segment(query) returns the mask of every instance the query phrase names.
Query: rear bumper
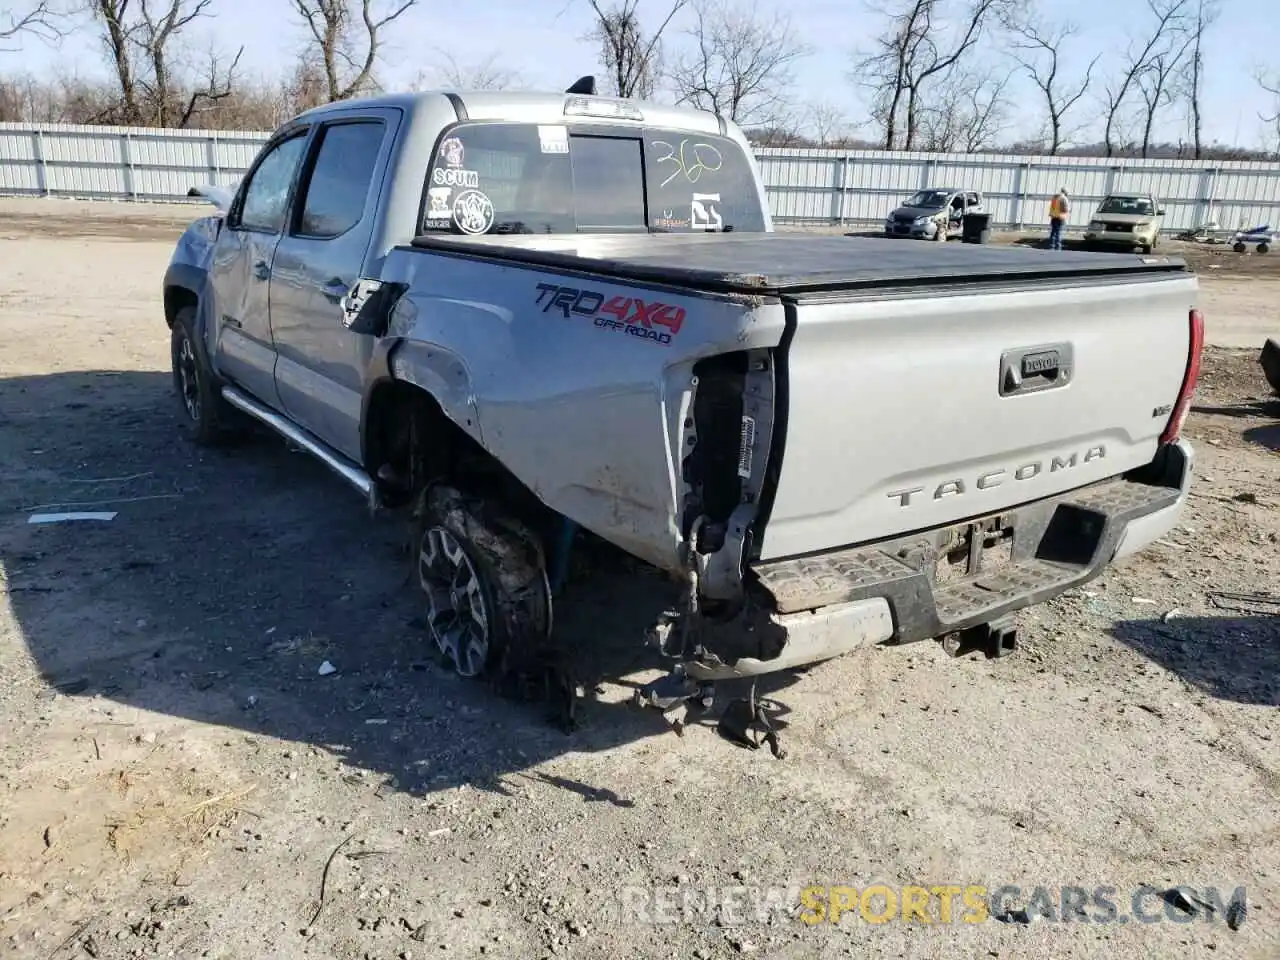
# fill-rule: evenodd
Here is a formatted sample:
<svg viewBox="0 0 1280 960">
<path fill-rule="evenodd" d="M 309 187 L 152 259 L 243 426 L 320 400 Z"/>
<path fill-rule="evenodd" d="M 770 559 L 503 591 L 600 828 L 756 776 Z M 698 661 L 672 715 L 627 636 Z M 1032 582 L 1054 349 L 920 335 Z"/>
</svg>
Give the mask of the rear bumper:
<svg viewBox="0 0 1280 960">
<path fill-rule="evenodd" d="M 1014 530 L 1008 565 L 941 583 L 935 577 L 936 560 L 958 527 L 941 528 L 869 545 L 757 565 L 753 570 L 767 607 L 749 628 L 752 649 L 720 650 L 705 662 L 686 665 L 690 675 L 708 680 L 757 675 L 825 660 L 874 643 L 920 641 L 984 624 L 1051 598 L 1098 577 L 1111 563 L 1139 552 L 1177 526 L 1184 509 L 1194 461 L 1193 449 L 1183 440 L 1163 451 L 1141 479 L 1113 479 L 1000 513 L 1000 525 Z M 716 651 L 712 637 L 706 645 Z"/>
</svg>

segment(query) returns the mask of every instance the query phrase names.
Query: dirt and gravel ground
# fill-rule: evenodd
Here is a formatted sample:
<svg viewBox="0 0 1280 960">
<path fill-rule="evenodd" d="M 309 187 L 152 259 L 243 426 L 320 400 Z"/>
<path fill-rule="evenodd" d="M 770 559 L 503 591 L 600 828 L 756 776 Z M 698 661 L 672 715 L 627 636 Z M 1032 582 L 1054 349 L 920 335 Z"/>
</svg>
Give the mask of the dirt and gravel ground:
<svg viewBox="0 0 1280 960">
<path fill-rule="evenodd" d="M 616 557 L 586 555 L 557 614 L 564 635 L 595 648 L 600 684 L 571 737 L 546 727 L 535 708 L 506 703 L 437 669 L 424 651 L 399 527 L 368 515 L 324 468 L 267 436 L 229 453 L 200 452 L 178 441 L 158 292 L 171 241 L 189 210 L 0 201 L 0 953 L 21 957 L 700 957 L 1123 958 L 1280 957 L 1280 409 L 1254 360 L 1261 341 L 1211 349 L 1189 434 L 1198 449 L 1198 483 L 1185 523 L 1166 540 L 1087 587 L 1021 616 L 1021 651 L 1007 660 L 947 659 L 935 644 L 870 650 L 774 682 L 770 693 L 785 709 L 787 760 L 732 747 L 703 722 L 676 738 L 659 719 L 626 706 L 633 685 L 658 674 L 634 646 L 640 624 L 667 587 Z M 781 910 L 764 922 L 742 910 L 743 899 L 811 884 L 865 886 L 1004 886 L 1033 888 L 1110 887 L 1122 918 L 1141 884 L 1247 890 L 1245 923 L 1195 918 L 1153 896 L 1138 903 L 1160 922 L 1061 923 L 1012 915 L 979 923 L 870 923 L 854 909 L 838 924 L 809 925 Z M 1277 332 L 1280 273 L 1246 256 L 1201 273 L 1209 298 L 1251 297 Z M 27 516 L 44 507 L 116 511 L 110 522 L 28 525 Z M 1251 336 L 1210 312 L 1211 340 Z M 728 897 L 720 911 L 699 911 L 699 894 Z"/>
</svg>

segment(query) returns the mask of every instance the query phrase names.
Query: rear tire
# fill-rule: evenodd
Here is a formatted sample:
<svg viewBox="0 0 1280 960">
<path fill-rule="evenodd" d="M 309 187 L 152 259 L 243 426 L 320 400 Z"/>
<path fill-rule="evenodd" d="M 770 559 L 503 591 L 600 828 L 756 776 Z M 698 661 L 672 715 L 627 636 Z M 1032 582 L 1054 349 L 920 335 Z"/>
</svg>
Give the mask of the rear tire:
<svg viewBox="0 0 1280 960">
<path fill-rule="evenodd" d="M 412 529 L 416 576 L 425 604 L 427 637 L 441 660 L 466 680 L 480 678 L 500 667 L 505 671 L 515 665 L 534 664 L 548 647 L 552 626 L 551 594 L 542 547 L 535 535 L 495 505 L 446 486 L 428 486 L 417 498 Z"/>
<path fill-rule="evenodd" d="M 202 446 L 217 446 L 229 442 L 239 434 L 236 413 L 221 396 L 219 385 L 204 359 L 196 333 L 196 306 L 183 306 L 175 315 L 171 332 L 171 365 L 181 431 L 186 440 Z"/>
</svg>

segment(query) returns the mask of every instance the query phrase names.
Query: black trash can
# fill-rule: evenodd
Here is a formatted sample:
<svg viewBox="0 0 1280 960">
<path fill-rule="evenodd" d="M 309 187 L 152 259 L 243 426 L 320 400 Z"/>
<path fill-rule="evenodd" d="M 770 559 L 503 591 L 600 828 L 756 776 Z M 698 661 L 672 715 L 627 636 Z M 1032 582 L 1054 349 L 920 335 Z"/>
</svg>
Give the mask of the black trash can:
<svg viewBox="0 0 1280 960">
<path fill-rule="evenodd" d="M 981 244 L 989 243 L 990 235 L 990 214 L 982 213 L 967 213 L 963 215 L 962 226 L 962 242 L 966 243 Z"/>
</svg>

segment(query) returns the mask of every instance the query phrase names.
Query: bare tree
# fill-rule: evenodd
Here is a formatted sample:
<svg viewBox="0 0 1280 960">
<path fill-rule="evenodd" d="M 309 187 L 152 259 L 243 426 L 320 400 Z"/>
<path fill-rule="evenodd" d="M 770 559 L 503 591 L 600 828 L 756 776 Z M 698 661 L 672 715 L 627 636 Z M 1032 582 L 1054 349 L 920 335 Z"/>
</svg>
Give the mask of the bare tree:
<svg viewBox="0 0 1280 960">
<path fill-rule="evenodd" d="M 684 7 L 688 0 L 674 0 L 665 18 L 651 35 L 646 36 L 637 12 L 639 0 L 622 0 L 603 10 L 599 0 L 588 0 L 597 18 L 592 33 L 601 46 L 602 62 L 606 69 L 609 90 L 619 97 L 645 99 L 653 95 L 660 70 L 661 43 L 663 34 L 678 11 Z"/>
<path fill-rule="evenodd" d="M 103 109 L 103 114 L 94 118 L 128 125 L 187 126 L 197 117 L 231 97 L 235 70 L 243 50 L 232 58 L 211 49 L 203 75 L 183 43 L 183 34 L 193 22 L 207 15 L 212 0 L 89 0 L 89 11 L 100 33 L 99 39 L 112 70 L 117 93 Z"/>
<path fill-rule="evenodd" d="M 823 101 L 816 101 L 807 108 L 807 127 L 812 133 L 814 142 L 819 146 L 827 146 L 846 140 L 849 128 L 849 124 L 843 111 L 833 104 Z"/>
<path fill-rule="evenodd" d="M 947 4 L 942 0 L 895 0 L 896 6 L 885 12 L 891 18 L 888 30 L 877 38 L 875 51 L 858 59 L 855 65 L 855 80 L 874 92 L 873 116 L 883 126 L 885 150 L 895 148 L 901 111 L 905 109 L 903 149 L 913 149 L 917 137 L 926 92 L 931 81 L 946 74 L 977 44 L 992 16 L 1002 16 L 1013 4 L 1015 0 L 967 0 L 953 30 L 947 30 Z"/>
<path fill-rule="evenodd" d="M 1204 73 L 1203 40 L 1206 32 L 1216 21 L 1221 11 L 1219 0 L 1197 0 L 1195 13 L 1188 28 L 1191 35 L 1190 50 L 1185 60 L 1185 65 L 1178 83 L 1180 95 L 1186 99 L 1189 125 L 1193 143 L 1194 159 L 1202 159 L 1203 150 L 1202 93 Z"/>
<path fill-rule="evenodd" d="M 759 147 L 798 147 L 807 145 L 805 139 L 794 130 L 783 126 L 770 125 L 765 127 L 751 128 L 745 128 L 743 132 L 751 145 Z"/>
<path fill-rule="evenodd" d="M 929 29 L 933 4 L 927 0 L 911 0 L 908 7 L 896 13 L 885 10 L 880 12 L 893 18 L 890 30 L 876 39 L 877 51 L 858 59 L 853 79 L 873 91 L 872 118 L 881 125 L 884 132 L 884 149 L 891 150 L 896 146 L 897 124 L 911 61 Z"/>
<path fill-rule="evenodd" d="M 420 90 L 440 86 L 461 90 L 503 90 L 522 85 L 524 81 L 518 71 L 500 66 L 501 53 L 495 52 L 474 63 L 462 65 L 449 51 L 441 50 L 437 52 L 442 64 L 438 68 L 428 71 L 420 71 L 410 85 L 410 89 Z"/>
<path fill-rule="evenodd" d="M 1259 113 L 1259 117 L 1270 129 L 1275 141 L 1275 154 L 1280 157 L 1280 75 L 1271 76 L 1260 67 L 1255 73 L 1256 81 L 1263 91 L 1271 95 L 1273 99 L 1272 108 L 1274 112 L 1270 114 Z"/>
<path fill-rule="evenodd" d="M 1067 83 L 1062 78 L 1061 52 L 1065 41 L 1078 32 L 1078 27 L 1072 23 L 1048 24 L 1020 13 L 1006 18 L 1005 26 L 1013 35 L 1014 60 L 1042 95 L 1046 107 L 1049 138 L 1048 155 L 1056 155 L 1063 144 L 1065 115 L 1084 97 L 1091 83 L 1093 71 L 1101 55 L 1095 56 L 1075 82 Z"/>
<path fill-rule="evenodd" d="M 669 74 L 678 102 L 723 115 L 737 123 L 762 126 L 777 123 L 793 80 L 792 65 L 808 53 L 808 48 L 797 40 L 788 15 L 777 13 L 766 19 L 759 15 L 755 0 L 745 7 L 729 0 L 694 0 L 695 24 L 688 31 L 692 48 L 678 57 Z"/>
<path fill-rule="evenodd" d="M 243 45 L 225 66 L 225 58 L 212 48 L 209 52 L 204 73 L 190 91 L 178 123 L 183 128 L 190 126 L 196 117 L 217 109 L 235 94 L 236 70 L 244 50 Z"/>
<path fill-rule="evenodd" d="M 997 138 L 1009 127 L 1009 105 L 1005 94 L 1013 73 L 1001 75 L 956 68 L 940 78 L 931 89 L 928 104 L 922 111 L 920 127 L 920 148 L 930 151 L 971 153 L 994 148 Z"/>
<path fill-rule="evenodd" d="M 16 10 L 6 7 L 0 10 L 0 52 L 21 49 L 21 41 L 24 36 L 32 36 L 48 43 L 56 42 L 64 36 L 65 14 L 56 8 L 47 0 L 40 0 L 32 6 Z"/>
<path fill-rule="evenodd" d="M 1189 34 L 1181 43 L 1171 42 L 1163 49 L 1152 55 L 1147 66 L 1137 77 L 1137 84 L 1144 103 L 1144 114 L 1141 145 L 1141 157 L 1146 158 L 1150 150 L 1152 133 L 1158 111 L 1172 103 L 1173 95 L 1172 84 L 1185 59 L 1193 38 Z"/>
<path fill-rule="evenodd" d="M 110 119 L 122 124 L 131 125 L 141 123 L 141 113 L 133 52 L 137 25 L 130 15 L 131 0 L 89 0 L 91 14 L 103 31 L 101 39 L 114 72 L 119 92 L 119 102 L 111 110 L 114 115 Z"/>
<path fill-rule="evenodd" d="M 386 13 L 374 12 L 375 0 L 359 0 L 358 8 L 352 7 L 356 0 L 291 0 L 295 12 L 300 15 L 314 43 L 323 74 L 328 102 L 344 100 L 368 91 L 374 84 L 373 71 L 378 59 L 383 37 L 381 31 L 415 5 L 419 0 L 393 0 Z"/>
<path fill-rule="evenodd" d="M 167 7 L 158 10 L 155 0 L 138 0 L 138 19 L 129 36 L 145 57 L 149 75 L 139 81 L 150 106 L 148 122 L 160 127 L 166 126 L 182 112 L 181 106 L 175 102 L 175 85 L 170 66 L 171 44 L 187 26 L 205 14 L 211 0 L 165 0 Z"/>
<path fill-rule="evenodd" d="M 1107 158 L 1113 156 L 1115 148 L 1114 138 L 1122 111 L 1129 101 L 1130 95 L 1139 84 L 1140 78 L 1151 68 L 1153 60 L 1168 48 L 1172 38 L 1184 30 L 1186 17 L 1192 0 L 1147 0 L 1148 9 L 1155 19 L 1144 40 L 1137 41 L 1126 49 L 1119 75 L 1105 86 L 1103 106 L 1105 112 L 1104 147 Z"/>
</svg>

